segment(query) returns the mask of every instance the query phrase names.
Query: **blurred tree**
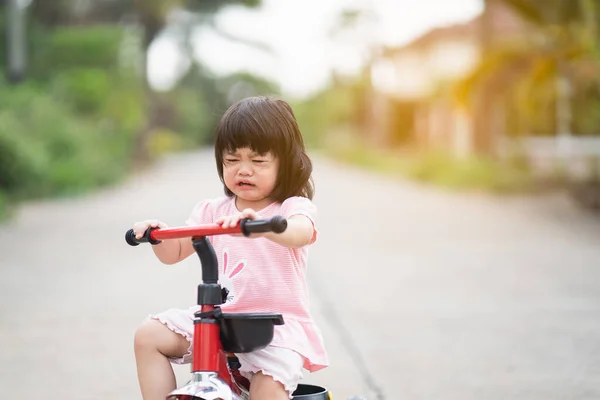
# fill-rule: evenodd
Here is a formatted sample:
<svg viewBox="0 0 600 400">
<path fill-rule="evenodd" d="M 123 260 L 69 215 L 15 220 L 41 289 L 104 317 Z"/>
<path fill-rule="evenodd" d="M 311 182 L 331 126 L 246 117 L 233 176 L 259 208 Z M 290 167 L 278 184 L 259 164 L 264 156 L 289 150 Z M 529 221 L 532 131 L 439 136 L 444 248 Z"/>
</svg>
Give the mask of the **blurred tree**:
<svg viewBox="0 0 600 400">
<path fill-rule="evenodd" d="M 571 104 L 575 88 L 582 89 L 592 83 L 597 87 L 599 80 L 598 70 L 599 42 L 597 27 L 600 15 L 597 2 L 592 0 L 486 0 L 487 7 L 493 3 L 502 3 L 508 6 L 530 25 L 531 34 L 514 41 L 502 42 L 487 41 L 483 58 L 480 64 L 472 74 L 458 85 L 458 96 L 461 101 L 468 103 L 479 100 L 474 95 L 484 89 L 489 97 L 497 100 L 504 96 L 508 96 L 517 102 L 520 116 L 527 130 L 540 132 L 553 129 L 556 134 L 568 135 L 573 129 Z M 553 105 L 555 118 L 549 124 L 548 113 L 541 111 Z M 484 35 L 492 24 L 482 21 Z"/>
<path fill-rule="evenodd" d="M 260 0 L 229 0 L 225 1 L 221 0 L 133 0 L 136 13 L 143 28 L 143 41 L 145 50 L 144 54 L 147 55 L 149 47 L 167 24 L 167 19 L 172 11 L 178 8 L 183 8 L 203 16 L 203 18 L 195 22 L 197 23 L 208 22 L 215 26 L 213 18 L 219 10 L 226 6 L 237 4 L 252 7 L 260 6 Z M 144 69 L 144 81 L 146 84 L 148 117 L 147 124 L 138 136 L 135 157 L 141 161 L 146 160 L 147 148 L 147 144 L 150 132 L 154 129 L 156 124 L 152 117 L 155 113 L 158 103 L 153 91 L 150 87 L 146 74 L 146 69 Z"/>
<path fill-rule="evenodd" d="M 492 89 L 489 82 L 481 86 L 474 96 L 477 100 L 474 105 L 475 125 L 474 146 L 476 150 L 480 153 L 488 155 L 492 154 L 492 147 L 493 137 L 491 122 L 491 93 Z M 493 0 L 484 0 L 484 8 L 479 23 L 479 46 L 481 54 L 489 54 L 492 45 L 493 35 L 491 20 L 491 4 Z"/>
<path fill-rule="evenodd" d="M 218 115 L 205 105 L 212 101 L 226 107 L 226 102 L 247 94 L 272 93 L 278 90 L 266 81 L 244 74 L 221 79 L 200 68 L 201 62 L 193 58 L 189 76 L 199 75 L 198 81 L 185 78 L 169 92 L 155 92 L 150 86 L 140 61 L 156 38 L 161 35 L 182 43 L 181 51 L 193 54 L 192 32 L 200 25 L 208 26 L 228 39 L 248 42 L 221 30 L 214 15 L 223 7 L 232 4 L 256 6 L 259 1 L 150 1 L 137 3 L 132 0 L 33 0 L 25 14 L 27 41 L 20 48 L 29 47 L 28 81 L 12 86 L 0 83 L 0 215 L 5 204 L 28 198 L 61 194 L 71 194 L 114 182 L 127 173 L 132 165 L 132 150 L 137 143 L 140 158 L 179 148 L 180 143 L 191 146 L 202 143 Z M 30 0 L 0 0 L 0 40 L 6 41 L 11 20 L 7 17 L 8 5 L 28 4 Z M 5 57 L 16 49 L 4 47 L 0 54 L 0 66 L 11 65 Z M 258 43 L 250 43 L 256 47 L 266 48 Z"/>
<path fill-rule="evenodd" d="M 46 27 L 50 28 L 58 26 L 73 25 L 84 25 L 102 23 L 113 23 L 117 22 L 126 14 L 132 11 L 132 6 L 131 0 L 124 1 L 120 0 L 55 0 L 51 1 L 39 0 L 32 0 L 32 17 L 39 23 Z"/>
<path fill-rule="evenodd" d="M 135 148 L 135 157 L 142 162 L 147 161 L 147 144 L 150 134 L 157 126 L 159 121 L 154 117 L 162 114 L 158 111 L 163 108 L 155 92 L 150 85 L 147 74 L 146 59 L 150 46 L 169 24 L 169 19 L 173 12 L 178 10 L 197 17 L 191 19 L 191 27 L 180 31 L 184 33 L 181 41 L 188 41 L 192 29 L 204 24 L 208 24 L 217 32 L 231 40 L 246 41 L 242 38 L 237 38 L 221 30 L 214 22 L 214 16 L 222 9 L 227 6 L 238 5 L 249 7 L 256 7 L 261 4 L 261 0 L 97 0 L 56 0 L 52 1 L 40 0 L 33 0 L 32 9 L 32 16 L 44 26 L 51 28 L 62 25 L 85 25 L 101 23 L 116 23 L 126 20 L 133 21 L 139 24 L 142 30 L 142 54 L 144 58 L 142 62 L 141 77 L 145 90 L 146 123 L 137 136 L 137 142 Z M 260 44 L 250 43 L 259 48 Z"/>
<path fill-rule="evenodd" d="M 353 76 L 371 62 L 381 50 L 381 46 L 378 39 L 375 34 L 377 25 L 380 22 L 372 7 L 353 8 L 343 9 L 337 16 L 329 30 L 328 35 L 334 45 L 333 49 L 337 52 L 344 52 L 347 57 L 342 57 L 346 62 L 335 65 L 333 73 L 335 79 L 348 73 L 348 59 L 352 60 L 350 67 L 356 70 L 349 73 Z"/>
<path fill-rule="evenodd" d="M 347 61 L 336 65 L 332 72 L 332 83 L 328 92 L 318 94 L 306 104 L 313 104 L 317 113 L 327 110 L 327 116 L 320 117 L 312 115 L 308 111 L 311 107 L 303 107 L 303 121 L 316 137 L 326 135 L 328 130 L 338 129 L 340 125 L 353 126 L 356 131 L 366 133 L 373 139 L 373 134 L 372 130 L 367 129 L 369 109 L 368 104 L 373 93 L 374 89 L 371 82 L 370 65 L 382 53 L 382 46 L 375 34 L 379 20 L 377 15 L 370 4 L 366 4 L 359 8 L 348 8 L 342 9 L 335 19 L 328 33 L 329 39 L 334 43 L 336 51 L 342 51 L 346 53 L 346 57 L 339 57 L 345 60 L 354 59 L 354 71 L 350 71 L 351 78 L 347 78 L 348 70 Z"/>
</svg>

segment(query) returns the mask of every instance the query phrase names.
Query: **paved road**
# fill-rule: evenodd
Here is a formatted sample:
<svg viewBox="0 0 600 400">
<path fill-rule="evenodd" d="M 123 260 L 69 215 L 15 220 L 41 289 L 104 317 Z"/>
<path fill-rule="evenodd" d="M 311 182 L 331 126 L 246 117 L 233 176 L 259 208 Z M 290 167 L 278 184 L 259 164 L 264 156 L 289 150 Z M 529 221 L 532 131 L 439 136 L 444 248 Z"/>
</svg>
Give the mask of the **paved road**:
<svg viewBox="0 0 600 400">
<path fill-rule="evenodd" d="M 537 200 L 526 198 L 495 199 L 482 195 L 449 194 L 405 182 L 395 182 L 318 158 L 316 162 L 317 202 L 320 212 L 320 240 L 313 248 L 310 275 L 313 311 L 324 332 L 332 362 L 331 368 L 305 377 L 308 381 L 327 384 L 339 400 L 360 393 L 371 399 L 414 400 L 600 399 L 600 218 L 576 210 L 561 195 Z M 209 151 L 168 158 L 152 172 L 137 176 L 116 188 L 77 199 L 36 203 L 24 207 L 15 221 L 0 227 L 0 398 L 29 399 L 139 399 L 132 348 L 132 333 L 146 314 L 174 306 L 186 306 L 194 302 L 199 270 L 194 257 L 170 268 L 157 262 L 149 249 L 126 247 L 122 233 L 137 219 L 157 216 L 173 225 L 182 224 L 197 199 L 222 193 Z M 176 367 L 180 380 L 187 378 L 188 367 Z"/>
</svg>

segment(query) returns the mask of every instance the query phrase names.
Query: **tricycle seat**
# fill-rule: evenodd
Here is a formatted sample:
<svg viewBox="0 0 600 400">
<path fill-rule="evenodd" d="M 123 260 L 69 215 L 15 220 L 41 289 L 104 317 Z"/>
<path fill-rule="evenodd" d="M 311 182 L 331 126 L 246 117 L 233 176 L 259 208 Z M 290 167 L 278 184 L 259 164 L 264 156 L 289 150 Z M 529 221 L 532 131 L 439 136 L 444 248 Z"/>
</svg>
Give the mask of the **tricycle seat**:
<svg viewBox="0 0 600 400">
<path fill-rule="evenodd" d="M 246 353 L 261 349 L 267 346 L 273 340 L 274 328 L 275 325 L 283 325 L 284 321 L 281 314 L 269 313 L 223 313 L 217 318 L 220 324 L 220 337 L 224 351 L 231 353 Z"/>
</svg>

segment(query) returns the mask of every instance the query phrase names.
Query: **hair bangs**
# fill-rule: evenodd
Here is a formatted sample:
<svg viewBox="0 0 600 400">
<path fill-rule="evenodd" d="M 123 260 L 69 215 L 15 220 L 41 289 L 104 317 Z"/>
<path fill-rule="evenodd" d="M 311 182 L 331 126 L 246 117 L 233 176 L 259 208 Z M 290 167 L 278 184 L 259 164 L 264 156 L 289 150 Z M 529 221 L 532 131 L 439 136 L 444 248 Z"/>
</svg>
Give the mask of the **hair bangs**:
<svg viewBox="0 0 600 400">
<path fill-rule="evenodd" d="M 249 148 L 253 151 L 259 154 L 265 154 L 269 152 L 277 154 L 277 141 L 271 124 L 267 124 L 252 115 L 246 110 L 239 108 L 230 113 L 227 117 L 223 119 L 218 129 L 216 140 L 216 150 L 221 153 L 228 151 L 233 152 L 241 148 Z"/>
</svg>

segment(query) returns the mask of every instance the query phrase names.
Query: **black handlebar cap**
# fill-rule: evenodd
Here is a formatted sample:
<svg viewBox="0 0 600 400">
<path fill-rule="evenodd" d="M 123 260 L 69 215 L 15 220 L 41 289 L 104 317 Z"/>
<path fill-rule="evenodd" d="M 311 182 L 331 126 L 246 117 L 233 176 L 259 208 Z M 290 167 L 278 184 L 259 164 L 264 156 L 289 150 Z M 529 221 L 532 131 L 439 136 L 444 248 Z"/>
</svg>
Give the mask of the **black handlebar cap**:
<svg viewBox="0 0 600 400">
<path fill-rule="evenodd" d="M 137 246 L 141 243 L 139 242 L 138 242 L 135 236 L 133 229 L 129 229 L 125 234 L 125 239 L 128 245 L 129 244 L 131 246 Z"/>
<path fill-rule="evenodd" d="M 274 233 L 280 233 L 284 232 L 287 228 L 288 222 L 287 224 L 287 220 L 282 216 L 279 215 L 272 217 L 270 221 L 271 229 Z"/>
<path fill-rule="evenodd" d="M 161 240 L 153 240 L 150 235 L 152 231 L 160 228 L 155 227 L 151 227 L 146 230 L 143 237 L 139 239 L 137 239 L 133 229 L 130 229 L 126 232 L 125 237 L 126 242 L 131 246 L 136 246 L 142 243 L 149 243 L 155 245 L 161 243 Z"/>
<path fill-rule="evenodd" d="M 284 217 L 280 216 L 275 216 L 267 220 L 254 220 L 244 219 L 240 222 L 240 226 L 242 234 L 247 237 L 254 233 L 259 233 L 270 232 L 281 233 L 285 231 L 287 227 L 287 221 Z"/>
</svg>

